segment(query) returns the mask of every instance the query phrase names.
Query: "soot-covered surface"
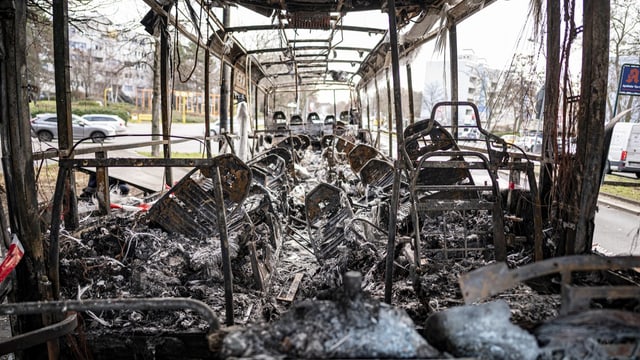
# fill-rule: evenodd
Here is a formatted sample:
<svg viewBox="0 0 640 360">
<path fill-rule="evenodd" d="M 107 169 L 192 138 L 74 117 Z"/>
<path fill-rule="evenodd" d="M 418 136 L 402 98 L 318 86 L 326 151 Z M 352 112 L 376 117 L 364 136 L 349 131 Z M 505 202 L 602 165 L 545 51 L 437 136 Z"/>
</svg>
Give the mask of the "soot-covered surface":
<svg viewBox="0 0 640 360">
<path fill-rule="evenodd" d="M 214 336 L 213 349 L 208 352 L 205 336 L 209 331 L 206 322 L 190 311 L 139 312 L 135 311 L 85 313 L 84 333 L 79 332 L 75 338 L 85 339 L 97 358 L 112 351 L 110 358 L 144 358 L 143 354 L 153 353 L 156 358 L 252 357 L 440 357 L 448 354 L 420 341 L 425 337 L 427 319 L 433 314 L 464 305 L 457 276 L 494 262 L 489 213 L 473 213 L 471 219 L 460 211 L 447 214 L 448 231 L 442 231 L 438 218 L 421 220 L 420 230 L 424 239 L 419 268 L 414 268 L 412 211 L 406 181 L 402 181 L 394 255 L 392 307 L 380 302 L 384 297 L 389 188 L 370 188 L 363 186 L 347 164 L 338 161 L 329 167 L 320 152 L 305 150 L 296 166 L 296 175 L 286 187 L 266 190 L 260 196 L 286 200 L 287 206 L 280 203 L 270 207 L 254 206 L 259 200 L 248 200 L 244 205 L 244 225 L 235 228 L 230 245 L 233 279 L 233 321 L 241 329 L 229 328 Z M 86 218 L 80 233 L 61 233 L 61 285 L 63 298 L 71 299 L 137 297 L 188 297 L 206 302 L 225 323 L 225 301 L 219 236 L 192 237 L 166 232 L 146 221 L 144 214 L 116 213 L 110 216 Z M 305 217 L 305 195 L 322 182 L 328 182 L 342 190 L 350 200 L 354 219 L 341 219 L 339 226 L 345 238 L 332 257 L 319 260 L 315 256 Z M 539 325 L 558 317 L 560 298 L 555 278 L 550 277 L 518 286 L 488 300 L 503 300 L 509 305 L 512 324 L 531 332 Z M 388 338 L 387 328 L 392 327 L 412 345 L 401 349 L 368 347 L 364 349 L 358 345 L 369 336 Z M 342 295 L 343 277 L 350 270 L 362 274 L 362 297 L 348 303 Z M 509 245 L 507 263 L 513 268 L 532 262 L 532 250 L 528 241 Z M 267 275 L 265 291 L 258 291 L 249 244 L 255 245 Z M 469 247 L 469 241 L 480 241 L 485 250 L 451 253 L 445 259 L 441 250 L 443 242 L 453 248 Z M 483 231 L 481 235 L 455 229 L 470 229 L 470 223 Z M 296 293 L 292 301 L 277 300 L 287 293 Z M 297 274 L 302 274 L 300 283 L 293 282 Z M 590 279 L 589 283 L 602 283 L 602 279 Z M 168 346 L 157 339 L 166 339 Z"/>
</svg>

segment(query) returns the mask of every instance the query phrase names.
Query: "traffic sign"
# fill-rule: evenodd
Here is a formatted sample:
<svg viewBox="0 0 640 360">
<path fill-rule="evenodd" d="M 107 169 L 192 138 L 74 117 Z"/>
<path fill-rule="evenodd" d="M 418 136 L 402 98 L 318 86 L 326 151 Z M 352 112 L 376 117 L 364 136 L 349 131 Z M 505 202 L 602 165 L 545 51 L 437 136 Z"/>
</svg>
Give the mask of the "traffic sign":
<svg viewBox="0 0 640 360">
<path fill-rule="evenodd" d="M 618 94 L 625 95 L 640 95 L 640 64 L 625 64 L 622 66 L 619 84 Z"/>
</svg>

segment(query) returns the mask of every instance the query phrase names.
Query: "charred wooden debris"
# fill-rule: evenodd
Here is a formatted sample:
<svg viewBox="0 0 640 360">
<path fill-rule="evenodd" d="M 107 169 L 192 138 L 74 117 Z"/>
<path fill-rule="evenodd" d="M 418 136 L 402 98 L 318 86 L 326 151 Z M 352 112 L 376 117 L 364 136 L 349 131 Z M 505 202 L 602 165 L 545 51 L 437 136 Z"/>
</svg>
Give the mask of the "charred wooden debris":
<svg viewBox="0 0 640 360">
<path fill-rule="evenodd" d="M 532 164 L 506 149 L 506 145 L 488 134 L 484 141 L 488 154 L 461 149 L 446 127 L 425 119 L 404 129 L 406 161 L 401 170 L 371 143 L 371 136 L 325 135 L 316 149 L 304 135 L 281 138 L 247 162 L 229 153 L 197 163 L 189 174 L 137 212 L 117 211 L 108 216 L 88 217 L 79 231 L 51 230 L 59 238 L 61 300 L 44 304 L 21 303 L 0 305 L 2 314 L 64 313 L 65 317 L 57 327 L 0 344 L 4 354 L 56 337 L 64 340 L 62 350 L 69 358 L 214 358 L 218 357 L 403 358 L 474 357 L 488 359 L 631 358 L 640 356 L 639 277 L 629 269 L 640 266 L 639 258 L 566 257 L 543 260 L 543 235 Z M 498 170 L 511 170 L 510 181 L 519 183 L 522 172 L 529 181 L 520 191 L 512 186 L 502 190 L 498 183 Z M 397 214 L 391 270 L 387 265 L 390 211 Z M 392 189 L 395 175 L 400 176 L 398 203 L 393 204 Z M 380 301 L 390 289 L 392 306 Z"/>
</svg>

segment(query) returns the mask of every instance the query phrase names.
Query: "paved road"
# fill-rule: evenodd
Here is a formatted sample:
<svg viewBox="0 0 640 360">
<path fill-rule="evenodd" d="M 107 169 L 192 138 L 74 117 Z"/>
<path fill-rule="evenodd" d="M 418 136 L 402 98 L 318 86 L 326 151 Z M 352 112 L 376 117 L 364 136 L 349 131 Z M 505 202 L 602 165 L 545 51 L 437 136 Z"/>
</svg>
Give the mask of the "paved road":
<svg viewBox="0 0 640 360">
<path fill-rule="evenodd" d="M 601 196 L 598 206 L 598 211 L 595 218 L 595 227 L 593 243 L 595 249 L 609 255 L 640 255 L 640 212 L 640 206 L 609 198 L 605 196 Z"/>
</svg>

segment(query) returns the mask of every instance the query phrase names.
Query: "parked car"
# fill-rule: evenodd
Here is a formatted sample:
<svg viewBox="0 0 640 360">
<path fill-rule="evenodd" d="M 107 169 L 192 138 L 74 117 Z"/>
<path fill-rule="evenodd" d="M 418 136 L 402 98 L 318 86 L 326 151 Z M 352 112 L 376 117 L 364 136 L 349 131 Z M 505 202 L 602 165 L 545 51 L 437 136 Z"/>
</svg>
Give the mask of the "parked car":
<svg viewBox="0 0 640 360">
<path fill-rule="evenodd" d="M 93 124 L 103 124 L 113 126 L 119 136 L 121 134 L 126 134 L 127 132 L 126 122 L 122 118 L 117 115 L 109 114 L 86 114 L 81 117 Z"/>
<path fill-rule="evenodd" d="M 606 173 L 611 173 L 611 171 L 635 173 L 636 178 L 640 178 L 640 123 L 616 123 L 613 130 L 605 168 Z"/>
<path fill-rule="evenodd" d="M 539 152 L 542 144 L 542 137 L 543 137 L 542 133 L 535 131 L 525 131 L 525 136 L 521 137 L 516 144 L 518 146 L 522 148 L 527 152 Z"/>
<path fill-rule="evenodd" d="M 116 131 L 111 125 L 106 125 L 98 123 L 94 124 L 77 115 L 72 115 L 73 139 L 91 138 L 93 142 L 102 142 L 117 134 Z M 45 114 L 40 114 L 31 120 L 32 135 L 42 141 L 50 141 L 55 138 L 58 138 L 58 123 L 56 114 L 49 113 Z"/>
<path fill-rule="evenodd" d="M 480 134 L 477 128 L 476 127 L 466 126 L 461 126 L 459 129 L 459 139 L 462 140 L 476 140 L 480 139 Z"/>
</svg>

